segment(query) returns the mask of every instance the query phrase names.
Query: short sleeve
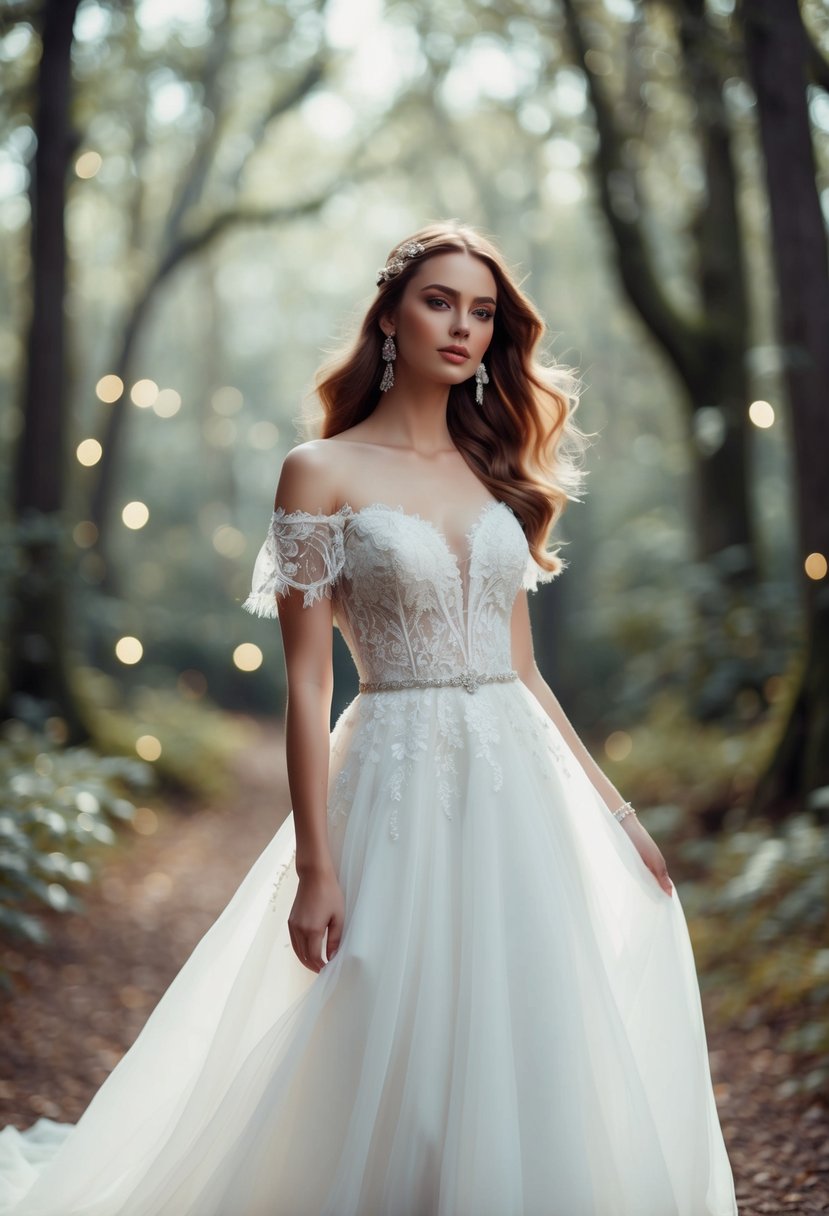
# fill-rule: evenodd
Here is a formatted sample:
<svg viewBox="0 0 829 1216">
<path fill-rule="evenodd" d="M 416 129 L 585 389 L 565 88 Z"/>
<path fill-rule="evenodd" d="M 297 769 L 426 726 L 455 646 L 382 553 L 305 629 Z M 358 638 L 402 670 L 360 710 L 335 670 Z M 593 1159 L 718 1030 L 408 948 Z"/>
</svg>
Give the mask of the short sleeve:
<svg viewBox="0 0 829 1216">
<path fill-rule="evenodd" d="M 560 575 L 569 563 L 552 553 L 548 555 L 555 559 L 556 564 L 553 570 L 547 570 L 541 567 L 531 553 L 529 556 L 522 583 L 522 588 L 529 592 L 537 591 L 539 584 L 544 584 L 552 581 Z"/>
<path fill-rule="evenodd" d="M 278 614 L 277 599 L 294 589 L 303 590 L 303 606 L 308 607 L 324 596 L 330 598 L 344 563 L 343 520 L 341 515 L 312 514 L 302 511 L 287 512 L 281 507 L 273 512 L 266 537 L 255 560 L 250 593 L 241 606 L 253 615 L 276 618 Z"/>
</svg>

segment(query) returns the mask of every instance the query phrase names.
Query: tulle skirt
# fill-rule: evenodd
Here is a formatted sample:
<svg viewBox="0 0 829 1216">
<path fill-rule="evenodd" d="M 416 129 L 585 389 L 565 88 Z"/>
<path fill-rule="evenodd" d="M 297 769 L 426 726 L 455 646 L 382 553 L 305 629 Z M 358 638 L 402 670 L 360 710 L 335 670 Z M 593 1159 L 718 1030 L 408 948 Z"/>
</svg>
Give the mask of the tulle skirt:
<svg viewBox="0 0 829 1216">
<path fill-rule="evenodd" d="M 318 975 L 301 965 L 290 944 L 287 920 L 297 889 L 292 816 L 282 824 L 159 1002 L 140 1034 L 74 1126 L 42 1118 L 31 1129 L 0 1131 L 0 1213 L 18 1216 L 733 1216 L 737 1211 L 732 1175 L 714 1102 L 696 969 L 678 889 L 664 893 L 602 801 L 562 736 L 525 685 L 518 682 L 359 695 L 344 709 L 331 735 L 329 837 L 346 905 L 341 948 Z"/>
</svg>

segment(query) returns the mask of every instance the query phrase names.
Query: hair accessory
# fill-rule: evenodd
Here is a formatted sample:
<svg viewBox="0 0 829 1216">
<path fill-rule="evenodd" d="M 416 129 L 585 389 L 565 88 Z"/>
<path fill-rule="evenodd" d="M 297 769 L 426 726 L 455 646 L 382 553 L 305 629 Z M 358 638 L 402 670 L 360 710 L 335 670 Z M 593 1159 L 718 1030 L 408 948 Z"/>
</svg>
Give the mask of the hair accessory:
<svg viewBox="0 0 829 1216">
<path fill-rule="evenodd" d="M 394 336 L 390 334 L 386 338 L 381 351 L 382 357 L 386 364 L 380 387 L 381 391 L 385 392 L 393 386 L 394 382 L 394 378 L 393 363 L 397 356 L 397 349 L 394 340 Z"/>
<path fill-rule="evenodd" d="M 378 271 L 377 285 L 396 277 L 404 268 L 407 261 L 420 255 L 425 252 L 425 246 L 419 242 L 410 242 L 400 247 L 383 268 Z"/>
<path fill-rule="evenodd" d="M 476 370 L 475 376 L 476 384 L 476 401 L 478 405 L 482 405 L 484 396 L 484 385 L 489 384 L 489 377 L 483 362 L 481 362 Z"/>
</svg>

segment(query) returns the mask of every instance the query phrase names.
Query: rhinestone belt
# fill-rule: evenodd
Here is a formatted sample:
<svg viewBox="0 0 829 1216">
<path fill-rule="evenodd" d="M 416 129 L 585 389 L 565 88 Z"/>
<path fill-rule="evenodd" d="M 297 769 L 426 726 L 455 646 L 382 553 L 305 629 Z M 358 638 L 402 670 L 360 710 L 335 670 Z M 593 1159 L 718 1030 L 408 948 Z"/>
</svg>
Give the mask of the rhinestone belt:
<svg viewBox="0 0 829 1216">
<path fill-rule="evenodd" d="M 493 682 L 506 682 L 519 679 L 518 674 L 515 670 L 489 674 L 479 673 L 466 666 L 460 673 L 449 677 L 419 678 L 412 677 L 399 680 L 371 682 L 360 681 L 359 688 L 360 693 L 400 690 L 414 688 L 462 686 L 470 693 L 474 693 L 481 684 Z"/>
</svg>

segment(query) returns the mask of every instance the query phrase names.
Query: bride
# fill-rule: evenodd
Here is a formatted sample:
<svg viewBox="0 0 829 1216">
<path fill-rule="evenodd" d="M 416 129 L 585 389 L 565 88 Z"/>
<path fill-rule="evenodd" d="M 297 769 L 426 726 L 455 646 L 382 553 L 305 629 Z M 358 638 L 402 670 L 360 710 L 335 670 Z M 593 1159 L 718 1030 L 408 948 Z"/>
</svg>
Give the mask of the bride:
<svg viewBox="0 0 829 1216">
<path fill-rule="evenodd" d="M 545 541 L 584 476 L 576 463 L 588 439 L 574 424 L 575 378 L 536 357 L 544 326 L 492 243 L 468 226 L 441 222 L 420 230 L 392 250 L 354 346 L 318 377 L 323 423 L 319 437 L 295 447 L 285 458 L 245 610 L 279 622 L 287 673 L 286 752 L 292 809 L 75 1126 L 41 1119 L 30 1129 L 0 1132 L 0 1213 L 29 1216 L 728 1216 L 737 1212 L 733 1179 L 714 1101 L 697 976 L 682 906 L 660 849 L 582 743 L 535 663 L 527 596 L 566 567 Z M 359 691 L 329 732 L 332 628 L 341 630 L 359 674 Z"/>
</svg>

